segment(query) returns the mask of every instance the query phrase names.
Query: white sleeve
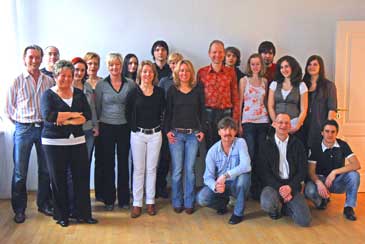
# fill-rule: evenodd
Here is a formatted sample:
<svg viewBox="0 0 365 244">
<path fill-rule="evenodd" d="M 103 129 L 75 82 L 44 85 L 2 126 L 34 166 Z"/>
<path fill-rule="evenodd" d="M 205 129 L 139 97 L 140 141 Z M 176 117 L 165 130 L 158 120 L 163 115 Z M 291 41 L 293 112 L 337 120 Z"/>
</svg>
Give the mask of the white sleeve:
<svg viewBox="0 0 365 244">
<path fill-rule="evenodd" d="M 304 82 L 300 82 L 299 91 L 300 91 L 300 95 L 301 95 L 308 91 L 308 89 Z"/>
<path fill-rule="evenodd" d="M 270 84 L 269 89 L 273 91 L 275 91 L 277 87 L 277 82 L 276 81 L 272 81 Z"/>
</svg>

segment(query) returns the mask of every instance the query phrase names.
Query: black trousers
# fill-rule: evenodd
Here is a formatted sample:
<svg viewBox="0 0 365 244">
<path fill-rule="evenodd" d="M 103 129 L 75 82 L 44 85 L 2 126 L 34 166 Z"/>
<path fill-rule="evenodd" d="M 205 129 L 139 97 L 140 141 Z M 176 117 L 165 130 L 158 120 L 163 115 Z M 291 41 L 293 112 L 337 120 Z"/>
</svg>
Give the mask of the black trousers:
<svg viewBox="0 0 365 244">
<path fill-rule="evenodd" d="M 67 179 L 67 168 L 71 167 L 71 171 L 73 182 L 73 188 L 77 212 L 78 212 L 80 218 L 87 219 L 91 217 L 90 186 L 90 167 L 86 145 L 84 142 L 83 144 L 67 146 L 63 146 L 43 145 L 47 163 L 50 173 L 55 212 L 54 214 L 56 219 L 61 220 L 67 220 L 69 216 L 69 211 Z"/>
<path fill-rule="evenodd" d="M 126 125 L 115 125 L 100 123 L 100 142 L 102 145 L 104 178 L 103 189 L 103 193 L 104 203 L 108 205 L 114 204 L 116 198 L 115 175 L 115 146 L 116 146 L 118 166 L 117 164 L 117 173 L 118 171 L 117 182 L 118 203 L 120 206 L 129 205 L 130 201 L 129 180 L 129 175 L 128 158 L 130 146 L 130 128 Z"/>
<path fill-rule="evenodd" d="M 103 146 L 100 139 L 100 136 L 96 136 L 98 137 L 95 137 L 94 145 L 95 151 L 95 159 L 94 178 L 94 182 L 95 198 L 98 199 L 104 199 L 103 193 L 104 189 L 104 177 L 103 156 L 103 151 L 102 153 Z"/>
<path fill-rule="evenodd" d="M 171 159 L 170 154 L 168 141 L 167 137 L 165 133 L 163 133 L 162 138 L 163 139 L 160 154 L 160 159 L 158 164 L 156 182 L 156 189 L 157 193 L 160 189 L 164 189 L 167 185 L 167 177 L 169 170 L 170 163 Z"/>
</svg>

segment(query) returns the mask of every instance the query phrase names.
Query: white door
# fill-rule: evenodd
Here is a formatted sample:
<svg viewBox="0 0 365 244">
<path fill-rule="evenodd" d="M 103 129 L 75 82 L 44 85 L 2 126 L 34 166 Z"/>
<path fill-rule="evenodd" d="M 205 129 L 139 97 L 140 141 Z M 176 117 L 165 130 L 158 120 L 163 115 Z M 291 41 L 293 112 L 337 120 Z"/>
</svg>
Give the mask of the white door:
<svg viewBox="0 0 365 244">
<path fill-rule="evenodd" d="M 365 21 L 338 21 L 337 26 L 336 51 L 336 68 L 335 81 L 338 93 L 338 102 L 339 114 L 338 112 L 340 127 L 340 137 L 346 140 L 360 161 L 362 169 L 360 171 L 361 179 L 360 192 L 365 192 L 365 59 Z"/>
</svg>

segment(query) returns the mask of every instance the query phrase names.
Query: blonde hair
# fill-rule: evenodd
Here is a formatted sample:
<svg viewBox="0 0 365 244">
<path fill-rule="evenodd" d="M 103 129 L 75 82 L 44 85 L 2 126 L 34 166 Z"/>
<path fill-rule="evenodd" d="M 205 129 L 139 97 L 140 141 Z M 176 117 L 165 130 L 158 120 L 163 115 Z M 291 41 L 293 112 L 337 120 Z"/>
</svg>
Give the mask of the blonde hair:
<svg viewBox="0 0 365 244">
<path fill-rule="evenodd" d="M 183 56 L 179 53 L 178 52 L 174 52 L 170 54 L 168 58 L 168 63 L 173 62 L 180 62 L 178 61 L 183 60 Z"/>
<path fill-rule="evenodd" d="M 175 86 L 178 87 L 181 85 L 181 82 L 179 78 L 179 73 L 180 69 L 183 64 L 187 65 L 188 68 L 191 74 L 190 77 L 189 83 L 191 87 L 195 87 L 197 83 L 195 76 L 195 71 L 193 65 L 189 60 L 184 59 L 180 61 L 179 61 L 175 68 L 175 69 L 173 72 L 173 78 Z"/>
<path fill-rule="evenodd" d="M 121 54 L 119 53 L 108 53 L 106 57 L 106 65 L 108 65 L 114 60 L 119 60 L 122 67 L 123 62 L 123 59 Z"/>
<path fill-rule="evenodd" d="M 100 57 L 97 53 L 93 52 L 87 52 L 84 56 L 84 58 L 83 58 L 86 62 L 94 58 L 96 58 L 98 61 L 99 66 L 100 64 Z"/>
<path fill-rule="evenodd" d="M 137 84 L 141 84 L 141 75 L 143 67 L 147 65 L 148 66 L 150 66 L 154 74 L 153 81 L 152 80 L 153 85 L 157 85 L 159 81 L 158 80 L 157 75 L 157 71 L 155 66 L 151 61 L 147 60 L 143 60 L 140 64 L 137 71 L 137 75 L 136 82 Z"/>
<path fill-rule="evenodd" d="M 252 77 L 253 75 L 253 73 L 250 65 L 251 59 L 258 58 L 260 61 L 261 65 L 261 69 L 258 75 L 260 78 L 264 77 L 266 70 L 263 59 L 261 55 L 257 53 L 253 53 L 248 59 L 246 69 L 246 75 L 247 73 L 248 77 Z"/>
</svg>

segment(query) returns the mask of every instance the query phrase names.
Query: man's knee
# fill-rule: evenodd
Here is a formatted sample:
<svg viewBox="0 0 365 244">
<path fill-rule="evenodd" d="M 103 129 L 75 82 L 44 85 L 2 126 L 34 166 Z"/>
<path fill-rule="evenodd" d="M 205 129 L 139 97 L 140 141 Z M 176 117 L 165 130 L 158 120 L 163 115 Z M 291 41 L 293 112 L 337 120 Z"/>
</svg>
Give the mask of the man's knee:
<svg viewBox="0 0 365 244">
<path fill-rule="evenodd" d="M 305 227 L 309 227 L 311 223 L 312 219 L 311 215 L 309 212 L 305 214 L 303 214 L 299 217 L 295 219 L 294 220 L 295 223 L 300 226 Z"/>
<path fill-rule="evenodd" d="M 356 171 L 351 171 L 347 173 L 349 180 L 349 184 L 351 184 L 353 186 L 359 186 L 360 182 L 360 174 Z"/>
<path fill-rule="evenodd" d="M 262 191 L 260 199 L 260 204 L 262 209 L 267 212 L 271 212 L 276 211 L 278 207 L 279 199 L 277 191 L 273 188 L 269 186 L 266 186 Z"/>
<path fill-rule="evenodd" d="M 209 188 L 205 186 L 206 187 L 204 187 L 200 190 L 196 196 L 196 198 L 197 204 L 203 207 L 204 207 L 208 205 L 209 205 L 209 193 L 210 189 Z"/>
<path fill-rule="evenodd" d="M 310 199 L 315 197 L 318 193 L 318 191 L 316 185 L 311 181 L 310 181 L 306 183 L 304 191 L 305 196 Z"/>
<path fill-rule="evenodd" d="M 240 189 L 246 190 L 244 189 L 249 189 L 251 181 L 251 174 L 249 173 L 245 173 L 240 175 L 237 177 L 237 180 L 236 185 L 237 189 L 242 190 Z"/>
</svg>

